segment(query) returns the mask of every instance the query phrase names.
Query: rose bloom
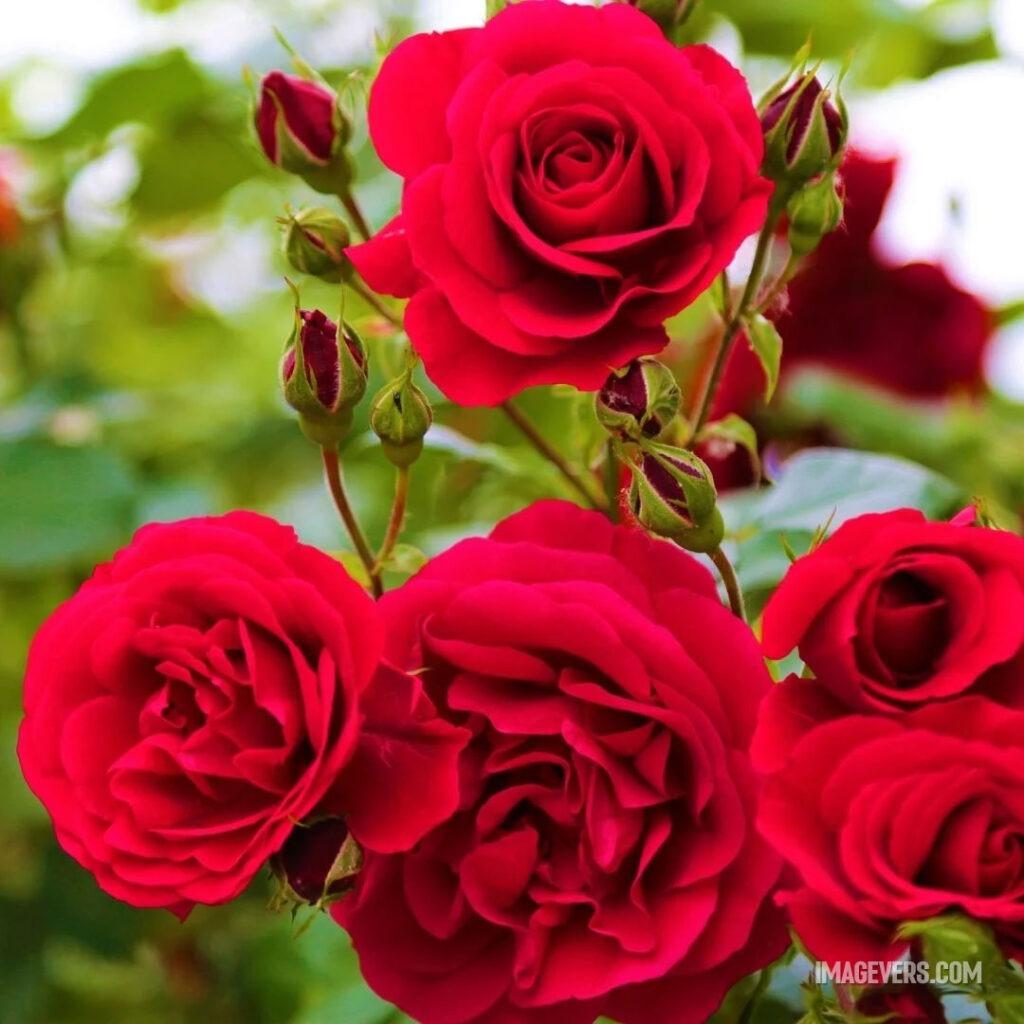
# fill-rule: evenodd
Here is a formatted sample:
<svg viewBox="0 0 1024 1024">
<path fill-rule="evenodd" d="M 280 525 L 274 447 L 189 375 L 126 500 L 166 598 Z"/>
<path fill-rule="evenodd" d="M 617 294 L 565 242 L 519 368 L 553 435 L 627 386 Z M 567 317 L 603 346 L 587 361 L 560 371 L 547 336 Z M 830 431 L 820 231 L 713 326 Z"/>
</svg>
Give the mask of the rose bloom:
<svg viewBox="0 0 1024 1024">
<path fill-rule="evenodd" d="M 404 323 L 433 380 L 449 398 L 463 404 L 494 404 L 531 385 L 561 383 L 599 389 L 610 369 L 668 344 L 663 321 L 692 302 L 731 260 L 741 241 L 762 225 L 772 185 L 758 175 L 764 140 L 745 80 L 724 58 L 706 46 L 678 48 L 668 42 L 652 19 L 623 3 L 592 7 L 536 0 L 511 5 L 482 28 L 413 36 L 387 56 L 370 96 L 370 135 L 383 162 L 405 179 L 401 213 L 370 243 L 348 249 L 352 261 L 373 289 L 411 298 Z"/>
<path fill-rule="evenodd" d="M 236 897 L 301 820 L 311 812 L 343 814 L 356 839 L 381 850 L 405 849 L 453 811 L 457 802 L 455 763 L 467 735 L 437 719 L 419 681 L 379 663 L 382 632 L 374 604 L 334 559 L 298 542 L 292 530 L 254 513 L 240 512 L 145 527 L 44 623 L 29 652 L 18 753 L 26 781 L 50 813 L 60 845 L 94 875 L 105 892 L 138 907 L 166 907 L 182 917 L 197 903 L 218 903 Z"/>
<path fill-rule="evenodd" d="M 756 765 L 768 774 L 757 822 L 764 836 L 799 871 L 799 885 L 781 896 L 797 933 L 813 955 L 822 960 L 897 960 L 909 944 L 894 937 L 900 923 L 958 911 L 992 926 L 1008 954 L 1019 956 L 1024 900 L 1024 713 L 979 697 L 967 697 L 892 716 L 850 714 L 833 719 L 814 680 L 791 677 L 775 687 L 764 703 L 753 750 Z"/>
<path fill-rule="evenodd" d="M 1002 702 L 1024 707 L 1024 539 L 1010 532 L 972 527 L 958 519 L 951 523 L 928 522 L 919 511 L 902 510 L 856 517 L 840 527 L 830 539 L 794 563 L 764 609 L 763 643 L 766 656 L 779 659 L 796 647 L 820 685 L 849 708 L 886 711 L 980 691 Z"/>
<path fill-rule="evenodd" d="M 733 982 L 780 955 L 788 940 L 770 896 L 780 874 L 780 860 L 752 828 L 757 786 L 746 754 L 758 702 L 771 685 L 750 630 L 720 603 L 711 574 L 679 548 L 563 502 L 541 502 L 501 523 L 487 539 L 464 540 L 380 602 L 388 633 L 388 654 L 401 668 L 416 670 L 442 715 L 473 733 L 460 764 L 460 810 L 407 854 L 368 856 L 354 893 L 332 908 L 337 920 L 349 930 L 369 985 L 422 1024 L 590 1024 L 602 1013 L 626 1024 L 682 1024 L 707 1020 Z"/>
</svg>

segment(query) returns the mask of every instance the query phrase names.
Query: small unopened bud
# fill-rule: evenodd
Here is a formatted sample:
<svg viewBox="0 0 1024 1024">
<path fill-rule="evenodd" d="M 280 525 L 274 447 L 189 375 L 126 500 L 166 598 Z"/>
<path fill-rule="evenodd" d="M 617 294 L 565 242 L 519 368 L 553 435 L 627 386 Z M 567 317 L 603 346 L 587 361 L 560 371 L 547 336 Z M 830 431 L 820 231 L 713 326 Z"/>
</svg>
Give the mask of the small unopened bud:
<svg viewBox="0 0 1024 1024">
<path fill-rule="evenodd" d="M 795 257 L 805 255 L 815 249 L 823 237 L 836 229 L 842 221 L 843 203 L 836 186 L 835 174 L 826 174 L 796 193 L 787 208 L 789 226 L 788 233 L 789 244 Z"/>
<path fill-rule="evenodd" d="M 284 240 L 284 252 L 292 267 L 301 272 L 335 284 L 351 276 L 353 267 L 344 251 L 350 241 L 349 229 L 343 220 L 334 211 L 321 207 L 313 207 L 300 210 L 283 221 L 285 225 Z"/>
<path fill-rule="evenodd" d="M 661 434 L 678 414 L 681 398 L 679 387 L 670 369 L 652 357 L 643 357 L 634 360 L 623 369 L 612 372 L 595 398 L 595 409 L 598 420 L 608 431 L 624 439 L 654 438 Z"/>
<path fill-rule="evenodd" d="M 793 84 L 772 99 L 762 113 L 761 122 L 765 137 L 764 171 L 769 178 L 790 188 L 797 188 L 823 174 L 833 171 L 840 162 L 848 131 L 848 122 L 842 103 L 832 104 L 828 90 L 824 90 L 814 75 L 805 73 Z"/>
<path fill-rule="evenodd" d="M 412 382 L 411 372 L 407 371 L 380 390 L 373 400 L 370 415 L 370 426 L 380 439 L 386 457 L 397 467 L 408 467 L 419 457 L 423 447 L 423 439 L 432 423 L 433 417 L 431 406 L 425 394 Z"/>
<path fill-rule="evenodd" d="M 271 867 L 282 886 L 283 902 L 312 904 L 322 906 L 336 899 L 350 889 L 362 865 L 361 851 L 351 836 L 342 818 L 330 817 L 308 824 L 296 825 L 282 847 L 271 859 Z"/>
<path fill-rule="evenodd" d="M 630 508 L 637 521 L 655 535 L 669 538 L 689 551 L 708 552 L 718 549 L 724 534 L 724 524 L 716 503 L 716 492 L 711 472 L 705 464 L 691 452 L 662 445 L 651 445 L 644 451 L 640 463 L 634 466 L 629 496 Z"/>
<path fill-rule="evenodd" d="M 285 399 L 299 414 L 300 426 L 310 439 L 319 445 L 335 445 L 344 438 L 350 428 L 353 409 L 365 392 L 367 379 L 367 355 L 361 339 L 347 324 L 342 324 L 342 342 L 339 346 L 339 327 L 319 310 L 297 310 L 295 326 L 282 365 L 282 381 Z"/>
<path fill-rule="evenodd" d="M 338 194 L 347 188 L 351 179 L 351 166 L 344 148 L 351 134 L 351 125 L 340 109 L 336 93 L 323 83 L 273 70 L 262 79 L 258 104 L 254 117 L 257 134 L 262 148 L 270 161 L 285 170 L 300 176 L 315 190 L 330 194 Z"/>
</svg>

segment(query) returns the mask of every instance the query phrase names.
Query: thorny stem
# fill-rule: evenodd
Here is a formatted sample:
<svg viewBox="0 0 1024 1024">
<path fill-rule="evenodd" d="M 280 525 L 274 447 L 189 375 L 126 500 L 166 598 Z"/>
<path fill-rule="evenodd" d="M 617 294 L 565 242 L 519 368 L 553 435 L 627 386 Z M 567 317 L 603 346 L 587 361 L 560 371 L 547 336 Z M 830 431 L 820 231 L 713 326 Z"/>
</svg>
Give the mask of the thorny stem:
<svg viewBox="0 0 1024 1024">
<path fill-rule="evenodd" d="M 375 560 L 349 501 L 343 484 L 339 454 L 337 447 L 324 445 L 321 450 L 326 479 L 331 496 L 359 557 L 365 568 L 374 597 L 380 597 L 383 591 Z"/>
</svg>

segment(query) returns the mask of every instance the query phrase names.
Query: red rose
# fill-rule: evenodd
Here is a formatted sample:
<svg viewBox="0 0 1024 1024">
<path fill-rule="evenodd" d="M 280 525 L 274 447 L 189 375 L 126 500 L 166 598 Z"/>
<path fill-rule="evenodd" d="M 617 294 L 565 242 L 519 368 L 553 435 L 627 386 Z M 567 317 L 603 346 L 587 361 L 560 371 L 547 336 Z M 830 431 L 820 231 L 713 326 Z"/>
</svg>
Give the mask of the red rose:
<svg viewBox="0 0 1024 1024">
<path fill-rule="evenodd" d="M 432 378 L 452 400 L 465 404 L 494 404 L 531 385 L 561 383 L 597 390 L 612 367 L 663 348 L 668 339 L 661 323 L 693 301 L 730 261 L 741 241 L 762 226 L 771 185 L 759 176 L 763 137 L 746 83 L 739 72 L 708 46 L 675 48 L 651 19 L 623 3 L 591 8 L 538 0 L 510 6 L 481 29 L 415 36 L 402 43 L 385 61 L 371 93 L 368 124 L 381 159 L 406 180 L 401 213 L 373 242 L 347 250 L 357 268 L 376 290 L 413 297 L 406 314 L 407 329 Z"/>
<path fill-rule="evenodd" d="M 721 606 L 710 574 L 680 549 L 562 502 L 542 502 L 501 523 L 489 538 L 463 541 L 381 601 L 391 659 L 416 671 L 444 716 L 473 733 L 460 764 L 462 798 L 458 813 L 406 854 L 369 857 L 354 892 L 332 910 L 351 934 L 369 985 L 423 1024 L 590 1024 L 603 1013 L 627 1024 L 681 1024 L 708 1019 L 731 983 L 779 955 L 787 943 L 769 896 L 780 874 L 779 860 L 753 830 L 754 780 L 746 751 L 758 702 L 770 685 L 750 630 Z"/>
<path fill-rule="evenodd" d="M 1024 539 L 1008 532 L 928 521 L 916 510 L 859 516 L 840 527 L 830 539 L 793 564 L 764 611 L 763 646 L 768 657 L 780 658 L 796 647 L 822 686 L 853 708 L 891 710 L 979 690 L 1006 703 L 1024 706 Z"/>
<path fill-rule="evenodd" d="M 298 542 L 293 531 L 255 513 L 240 513 L 146 527 L 45 623 L 30 649 L 18 753 L 28 784 L 50 812 L 60 845 L 95 876 L 105 892 L 139 907 L 165 907 L 183 916 L 194 903 L 218 903 L 235 897 L 286 839 L 295 823 L 312 812 L 343 814 L 357 841 L 385 851 L 406 848 L 454 810 L 457 801 L 455 762 L 467 736 L 436 718 L 419 681 L 386 666 L 378 670 L 382 634 L 374 604 L 336 561 Z"/>
<path fill-rule="evenodd" d="M 754 747 L 755 763 L 769 772 L 757 823 L 765 837 L 800 873 L 800 886 L 783 896 L 796 931 L 813 955 L 825 961 L 896 959 L 904 953 L 908 943 L 894 940 L 899 923 L 959 911 L 988 924 L 1014 948 L 1024 917 L 1024 713 L 975 696 L 928 706 L 896 716 L 831 716 L 814 681 L 792 677 L 775 687 L 763 705 Z"/>
</svg>

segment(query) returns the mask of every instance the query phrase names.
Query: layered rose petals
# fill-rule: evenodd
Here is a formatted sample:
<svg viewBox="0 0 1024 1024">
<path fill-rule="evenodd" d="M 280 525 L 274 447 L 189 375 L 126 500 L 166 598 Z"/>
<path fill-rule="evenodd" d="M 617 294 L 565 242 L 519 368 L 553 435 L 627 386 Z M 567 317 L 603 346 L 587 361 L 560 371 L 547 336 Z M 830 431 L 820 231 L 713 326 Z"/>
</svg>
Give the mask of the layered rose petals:
<svg viewBox="0 0 1024 1024">
<path fill-rule="evenodd" d="M 797 933 L 815 956 L 828 961 L 885 960 L 901 957 L 907 944 L 895 938 L 899 923 L 959 911 L 991 925 L 1012 951 L 1024 917 L 1024 713 L 973 696 L 893 716 L 849 715 L 815 721 L 821 708 L 805 701 L 813 682 L 791 678 L 775 688 L 766 703 L 755 746 L 757 763 L 769 771 L 758 822 L 764 836 L 798 869 L 801 885 L 783 896 Z"/>
<path fill-rule="evenodd" d="M 771 187 L 758 173 L 763 146 L 760 128 L 745 81 L 721 56 L 706 47 L 675 48 L 648 17 L 623 4 L 594 9 L 546 0 L 532 0 L 509 7 L 481 29 L 412 37 L 387 57 L 371 93 L 370 132 L 383 161 L 406 179 L 401 215 L 385 233 L 347 252 L 373 288 L 412 298 L 405 326 L 433 379 L 450 398 L 464 404 L 494 404 L 535 383 L 567 383 L 596 390 L 612 367 L 660 349 L 668 340 L 661 323 L 696 298 L 731 259 L 740 242 L 762 224 Z"/>
<path fill-rule="evenodd" d="M 765 608 L 763 637 L 768 656 L 781 657 L 796 646 L 821 685 L 849 707 L 866 710 L 892 710 L 977 691 L 1018 707 L 1024 702 L 1021 670 L 1024 641 L 1024 539 L 1014 534 L 957 523 L 930 523 L 917 511 L 903 510 L 854 518 L 810 554 L 796 561 Z"/>
<path fill-rule="evenodd" d="M 770 686 L 750 631 L 720 604 L 710 574 L 680 550 L 565 503 L 540 503 L 499 525 L 490 538 L 459 543 L 382 601 L 391 660 L 416 674 L 443 716 L 473 735 L 460 760 L 461 801 L 457 813 L 407 854 L 370 856 L 353 894 L 334 908 L 335 917 L 350 931 L 370 986 L 424 1024 L 589 1024 L 603 1012 L 627 1024 L 706 1020 L 732 982 L 778 955 L 787 940 L 769 896 L 779 877 L 779 860 L 752 828 L 757 786 L 746 754 L 758 701 Z"/>
<path fill-rule="evenodd" d="M 237 895 L 306 815 L 315 810 L 348 815 L 355 838 L 388 850 L 407 847 L 455 808 L 455 761 L 466 737 L 437 719 L 418 681 L 390 668 L 378 669 L 382 635 L 374 604 L 334 560 L 298 542 L 293 531 L 259 515 L 241 513 L 146 527 L 46 622 L 32 645 L 25 680 L 25 713 L 17 749 L 26 780 L 51 814 L 60 844 L 95 876 L 107 893 L 140 907 L 165 907 L 183 915 L 195 903 L 219 903 Z M 431 798 L 413 816 L 389 803 L 389 790 L 406 788 L 414 776 Z M 352 762 L 379 765 L 354 797 L 342 769 Z M 395 753 L 379 766 L 382 741 Z"/>
</svg>

